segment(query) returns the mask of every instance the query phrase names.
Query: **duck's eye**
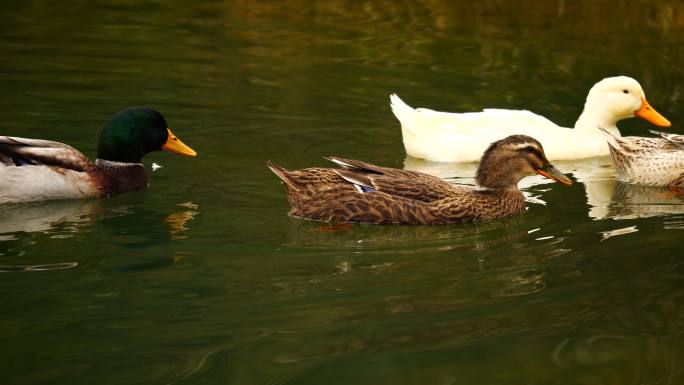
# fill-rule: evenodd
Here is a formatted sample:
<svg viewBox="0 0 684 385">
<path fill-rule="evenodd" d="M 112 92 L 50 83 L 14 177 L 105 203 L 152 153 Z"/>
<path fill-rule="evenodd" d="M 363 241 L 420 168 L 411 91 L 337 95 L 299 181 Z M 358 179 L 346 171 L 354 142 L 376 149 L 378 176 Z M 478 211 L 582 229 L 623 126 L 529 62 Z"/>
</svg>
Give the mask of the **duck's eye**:
<svg viewBox="0 0 684 385">
<path fill-rule="evenodd" d="M 622 92 L 626 94 L 630 93 L 629 92 L 627 89 L 623 89 L 623 91 Z"/>
<path fill-rule="evenodd" d="M 544 155 L 542 153 L 539 149 L 532 146 L 526 146 L 519 151 L 521 151 L 532 155 L 536 158 L 541 159 L 545 159 Z"/>
</svg>

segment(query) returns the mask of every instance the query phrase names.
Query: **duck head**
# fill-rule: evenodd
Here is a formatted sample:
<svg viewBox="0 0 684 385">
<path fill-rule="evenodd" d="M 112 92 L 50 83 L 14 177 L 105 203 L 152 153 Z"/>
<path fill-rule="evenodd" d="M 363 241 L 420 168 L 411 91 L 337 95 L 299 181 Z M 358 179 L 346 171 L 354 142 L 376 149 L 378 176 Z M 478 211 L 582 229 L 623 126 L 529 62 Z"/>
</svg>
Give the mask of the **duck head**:
<svg viewBox="0 0 684 385">
<path fill-rule="evenodd" d="M 598 125 L 605 127 L 615 127 L 618 120 L 634 117 L 639 117 L 659 127 L 668 127 L 672 124 L 651 106 L 646 99 L 643 89 L 635 79 L 624 76 L 606 78 L 598 82 L 591 88 L 587 97 L 583 113 L 581 119 L 590 119 L 589 124 L 593 130 Z"/>
<path fill-rule="evenodd" d="M 534 138 L 523 135 L 512 135 L 491 144 L 481 158 L 476 175 L 476 182 L 479 187 L 485 189 L 517 189 L 518 182 L 526 176 L 539 174 L 568 186 L 574 182 L 554 167 L 546 158 L 542 145 Z"/>
<path fill-rule="evenodd" d="M 98 159 L 127 163 L 139 163 L 144 155 L 150 152 L 163 150 L 174 153 L 187 156 L 197 156 L 196 152 L 179 140 L 170 130 L 163 116 L 155 110 L 142 107 L 129 107 L 115 114 L 103 129 L 99 139 L 98 150 Z"/>
</svg>

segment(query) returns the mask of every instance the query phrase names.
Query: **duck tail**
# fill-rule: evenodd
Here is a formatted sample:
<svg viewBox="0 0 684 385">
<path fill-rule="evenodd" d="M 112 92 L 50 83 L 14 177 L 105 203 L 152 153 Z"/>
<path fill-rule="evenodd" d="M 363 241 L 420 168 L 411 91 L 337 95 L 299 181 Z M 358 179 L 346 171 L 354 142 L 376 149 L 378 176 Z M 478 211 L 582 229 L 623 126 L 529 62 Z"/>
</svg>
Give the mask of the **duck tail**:
<svg viewBox="0 0 684 385">
<path fill-rule="evenodd" d="M 297 191 L 299 191 L 299 189 L 295 183 L 290 176 L 288 170 L 280 166 L 269 160 L 266 161 L 267 166 L 275 175 L 279 177 L 284 184 L 290 189 Z"/>
<path fill-rule="evenodd" d="M 620 144 L 615 136 L 605 129 L 601 127 L 597 128 L 603 133 L 609 144 L 611 146 L 615 148 L 619 148 Z"/>
<path fill-rule="evenodd" d="M 390 97 L 390 106 L 394 114 L 399 121 L 403 124 L 408 123 L 412 118 L 416 112 L 416 110 L 408 105 L 403 101 L 399 98 L 397 94 L 391 94 Z"/>
</svg>

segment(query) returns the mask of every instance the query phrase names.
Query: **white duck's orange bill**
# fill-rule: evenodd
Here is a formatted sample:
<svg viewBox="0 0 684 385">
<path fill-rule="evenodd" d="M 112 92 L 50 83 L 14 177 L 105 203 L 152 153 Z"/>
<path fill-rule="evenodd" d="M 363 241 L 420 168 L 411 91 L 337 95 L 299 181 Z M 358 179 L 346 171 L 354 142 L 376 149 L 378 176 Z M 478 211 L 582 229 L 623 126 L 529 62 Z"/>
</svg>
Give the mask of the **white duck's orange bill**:
<svg viewBox="0 0 684 385">
<path fill-rule="evenodd" d="M 650 105 L 645 98 L 642 98 L 642 104 L 640 109 L 634 112 L 634 115 L 648 121 L 653 124 L 660 127 L 670 127 L 671 125 L 670 121 L 664 117 L 659 113 L 652 107 Z"/>
</svg>

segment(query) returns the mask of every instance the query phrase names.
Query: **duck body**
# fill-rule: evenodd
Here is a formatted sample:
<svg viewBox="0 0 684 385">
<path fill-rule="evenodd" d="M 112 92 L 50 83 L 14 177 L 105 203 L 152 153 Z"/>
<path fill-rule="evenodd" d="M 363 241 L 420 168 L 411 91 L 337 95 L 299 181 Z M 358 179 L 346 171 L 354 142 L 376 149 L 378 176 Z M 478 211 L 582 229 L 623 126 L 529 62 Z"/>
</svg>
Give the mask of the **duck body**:
<svg viewBox="0 0 684 385">
<path fill-rule="evenodd" d="M 0 203 L 13 203 L 57 199 L 76 199 L 101 197 L 121 192 L 137 190 L 146 187 L 148 180 L 142 164 L 129 164 L 97 159 L 94 163 L 87 159 L 83 154 L 63 143 L 14 137 L 0 136 L 0 182 Z"/>
<path fill-rule="evenodd" d="M 669 186 L 684 187 L 684 136 L 653 131 L 651 131 L 660 137 L 616 137 L 605 131 L 612 159 L 620 181 L 631 183 L 652 186 Z"/>
<path fill-rule="evenodd" d="M 510 135 L 527 135 L 539 140 L 544 147 L 549 160 L 564 160 L 585 158 L 609 154 L 609 149 L 598 127 L 602 127 L 616 136 L 620 135 L 617 125 L 617 121 L 637 115 L 659 126 L 667 126 L 671 124 L 649 105 L 638 82 L 631 78 L 622 76 L 604 79 L 593 86 L 589 93 L 584 109 L 573 129 L 560 126 L 540 115 L 524 110 L 486 109 L 480 112 L 453 113 L 436 111 L 422 108 L 415 109 L 406 104 L 395 94 L 390 96 L 392 111 L 401 123 L 403 140 L 407 154 L 411 156 L 437 162 L 464 162 L 477 161 L 482 153 L 490 143 Z"/>
<path fill-rule="evenodd" d="M 293 216 L 328 221 L 382 224 L 436 224 L 496 218 L 524 212 L 525 206 L 524 196 L 519 190 L 505 191 L 479 191 L 472 187 L 454 186 L 438 178 L 425 174 L 382 167 L 360 161 L 331 157 L 332 161 L 345 164 L 344 169 L 314 168 L 288 171 L 272 163 L 268 164 L 272 171 L 288 180 L 286 184 L 288 200 L 292 208 L 289 214 Z M 365 180 L 365 184 L 356 184 L 350 180 Z M 422 184 L 415 184 L 418 179 Z"/>
<path fill-rule="evenodd" d="M 517 153 L 528 147 L 537 148 L 538 143 L 534 139 L 517 135 L 496 143 L 498 150 L 484 157 L 478 173 L 478 187 L 456 186 L 436 177 L 418 172 L 383 167 L 360 161 L 333 157 L 327 158 L 342 167 L 337 169 L 323 168 L 311 168 L 289 171 L 269 161 L 268 166 L 284 183 L 293 216 L 329 221 L 383 224 L 439 224 L 491 219 L 517 214 L 525 211 L 525 198 L 517 186 L 518 180 L 537 169 L 546 168 L 552 170 L 554 177 L 559 178 L 565 183 L 572 183 L 544 160 L 536 160 L 533 167 L 526 161 L 517 161 L 512 157 L 519 156 L 537 157 L 541 152 L 529 155 Z"/>
<path fill-rule="evenodd" d="M 128 108 L 115 115 L 102 132 L 97 158 L 94 163 L 77 150 L 63 143 L 45 140 L 4 136 L 0 136 L 0 204 L 26 202 L 56 199 L 77 199 L 102 197 L 124 192 L 142 189 L 148 186 L 148 178 L 140 160 L 145 153 L 158 149 L 162 149 L 193 157 L 196 153 L 177 139 L 166 126 L 166 123 L 158 112 L 143 108 Z"/>
</svg>

